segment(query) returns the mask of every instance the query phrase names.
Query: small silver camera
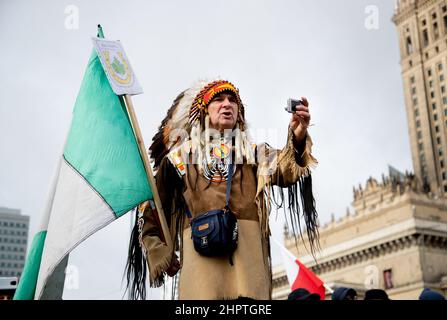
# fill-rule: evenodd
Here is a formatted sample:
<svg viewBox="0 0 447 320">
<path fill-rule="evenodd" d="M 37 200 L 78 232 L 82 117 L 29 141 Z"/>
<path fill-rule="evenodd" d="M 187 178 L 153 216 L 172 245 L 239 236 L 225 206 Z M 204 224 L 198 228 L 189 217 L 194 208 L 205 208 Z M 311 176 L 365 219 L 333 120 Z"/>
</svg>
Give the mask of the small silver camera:
<svg viewBox="0 0 447 320">
<path fill-rule="evenodd" d="M 298 100 L 290 98 L 289 98 L 287 102 L 287 107 L 285 109 L 287 112 L 292 113 L 296 112 L 296 107 L 303 104 L 302 100 Z"/>
</svg>

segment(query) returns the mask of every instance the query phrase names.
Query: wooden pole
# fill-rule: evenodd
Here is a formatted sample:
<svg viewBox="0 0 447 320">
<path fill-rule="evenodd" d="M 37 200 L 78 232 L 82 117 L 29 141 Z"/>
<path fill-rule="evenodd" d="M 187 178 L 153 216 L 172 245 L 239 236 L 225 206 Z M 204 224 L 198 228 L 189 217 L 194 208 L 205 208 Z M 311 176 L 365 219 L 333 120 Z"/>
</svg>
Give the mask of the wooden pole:
<svg viewBox="0 0 447 320">
<path fill-rule="evenodd" d="M 156 185 L 152 169 L 151 168 L 148 156 L 145 148 L 140 129 L 134 110 L 132 101 L 130 95 L 124 95 L 124 98 L 128 113 L 130 117 L 131 123 L 141 156 L 142 157 L 148 180 L 149 184 L 151 188 L 155 204 L 158 214 L 158 218 L 163 234 L 166 244 L 170 248 L 172 248 L 172 241 L 169 230 L 164 213 L 161 202 Z"/>
</svg>

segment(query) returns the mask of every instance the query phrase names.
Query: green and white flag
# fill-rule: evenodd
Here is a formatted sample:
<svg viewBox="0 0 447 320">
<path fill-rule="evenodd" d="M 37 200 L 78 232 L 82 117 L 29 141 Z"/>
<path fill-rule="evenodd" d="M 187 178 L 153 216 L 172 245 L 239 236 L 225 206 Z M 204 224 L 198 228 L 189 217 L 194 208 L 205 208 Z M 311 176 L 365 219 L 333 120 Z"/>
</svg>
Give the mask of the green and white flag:
<svg viewBox="0 0 447 320">
<path fill-rule="evenodd" d="M 89 61 L 74 108 L 72 121 L 54 185 L 49 197 L 39 232 L 35 236 L 14 299 L 41 299 L 49 278 L 61 261 L 80 243 L 94 233 L 129 211 L 145 200 L 152 199 L 152 194 L 143 163 L 123 99 L 114 93 L 95 50 Z"/>
</svg>

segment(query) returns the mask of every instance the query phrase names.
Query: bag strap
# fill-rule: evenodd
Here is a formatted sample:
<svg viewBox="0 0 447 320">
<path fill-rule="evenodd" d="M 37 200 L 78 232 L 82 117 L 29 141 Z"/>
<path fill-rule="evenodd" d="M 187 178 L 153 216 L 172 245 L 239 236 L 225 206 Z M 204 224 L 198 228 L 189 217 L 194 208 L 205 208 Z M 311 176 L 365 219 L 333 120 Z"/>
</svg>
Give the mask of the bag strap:
<svg viewBox="0 0 447 320">
<path fill-rule="evenodd" d="M 228 173 L 226 191 L 226 202 L 225 207 L 228 208 L 229 208 L 229 203 L 231 190 L 232 180 L 234 168 L 234 166 L 232 162 L 229 166 Z M 192 219 L 192 215 L 188 208 L 186 211 L 186 213 L 187 217 L 191 220 Z"/>
<path fill-rule="evenodd" d="M 233 173 L 234 166 L 232 162 L 229 166 L 229 170 L 227 179 L 226 196 L 226 207 L 229 207 L 229 203 L 231 190 L 232 181 Z"/>
</svg>

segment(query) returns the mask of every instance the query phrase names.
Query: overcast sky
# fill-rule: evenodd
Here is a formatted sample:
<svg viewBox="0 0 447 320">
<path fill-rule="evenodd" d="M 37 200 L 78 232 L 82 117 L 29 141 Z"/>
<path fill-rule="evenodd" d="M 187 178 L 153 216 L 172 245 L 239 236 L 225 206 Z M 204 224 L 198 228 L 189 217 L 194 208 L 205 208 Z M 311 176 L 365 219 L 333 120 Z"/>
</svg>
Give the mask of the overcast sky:
<svg viewBox="0 0 447 320">
<path fill-rule="evenodd" d="M 305 96 L 309 99 L 313 126 L 308 130 L 314 142 L 313 153 L 320 163 L 313 175 L 315 197 L 321 223 L 329 221 L 332 212 L 337 217 L 343 216 L 352 201 L 352 186 L 365 183 L 370 176 L 380 179 L 389 164 L 403 171 L 412 169 L 399 59 L 399 51 L 395 26 L 391 21 L 395 0 L 345 0 L 197 1 L 14 1 L 0 0 L 0 91 L 2 98 L 0 102 L 0 206 L 21 209 L 22 213 L 31 217 L 29 243 L 37 230 L 53 172 L 59 159 L 70 123 L 72 110 L 92 47 L 90 36 L 96 36 L 96 24 L 101 23 L 107 38 L 121 40 L 145 93 L 133 99 L 145 142 L 148 144 L 175 96 L 199 78 L 221 76 L 228 79 L 239 87 L 252 133 L 257 142 L 266 141 L 276 147 L 284 146 L 289 116 L 283 109 L 288 98 Z M 64 291 L 65 299 L 120 299 L 123 291 L 120 287 L 126 256 L 130 226 L 129 217 L 125 216 L 91 237 L 71 253 L 70 262 L 79 273 L 79 288 Z M 74 5 L 79 11 L 79 27 L 71 30 L 71 13 L 69 5 Z M 282 220 L 272 221 L 274 237 L 282 241 Z M 282 262 L 274 247 L 274 265 Z M 153 291 L 151 298 L 159 298 L 159 291 Z M 375 9 L 378 20 L 371 21 Z"/>
</svg>

